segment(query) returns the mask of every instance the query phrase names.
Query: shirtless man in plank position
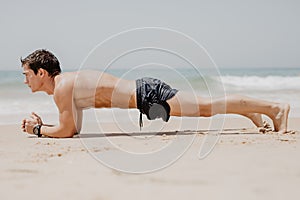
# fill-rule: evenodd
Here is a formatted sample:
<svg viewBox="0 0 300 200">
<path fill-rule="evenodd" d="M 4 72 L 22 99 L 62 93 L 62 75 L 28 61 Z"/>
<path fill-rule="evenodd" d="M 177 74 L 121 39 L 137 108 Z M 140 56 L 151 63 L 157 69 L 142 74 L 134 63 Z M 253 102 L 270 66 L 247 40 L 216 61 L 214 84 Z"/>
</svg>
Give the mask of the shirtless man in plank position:
<svg viewBox="0 0 300 200">
<path fill-rule="evenodd" d="M 238 95 L 231 95 L 224 97 L 214 99 L 208 98 L 203 98 L 190 93 L 173 89 L 165 83 L 157 79 L 149 78 L 143 78 L 136 80 L 128 80 L 120 79 L 104 72 L 96 71 L 84 71 L 61 73 L 60 65 L 58 59 L 50 52 L 46 50 L 36 50 L 25 58 L 21 60 L 23 71 L 25 78 L 24 83 L 31 88 L 32 92 L 43 91 L 50 95 L 52 94 L 59 111 L 59 124 L 55 126 L 43 124 L 41 118 L 33 112 L 30 117 L 22 121 L 22 130 L 30 134 L 34 134 L 38 136 L 45 136 L 58 138 L 71 137 L 75 134 L 80 132 L 82 121 L 82 110 L 89 108 L 134 108 L 140 110 L 140 126 L 142 126 L 142 114 L 146 114 L 148 119 L 162 118 L 166 122 L 170 116 L 210 117 L 216 114 L 239 114 L 249 118 L 255 125 L 259 127 L 263 126 L 261 114 L 265 114 L 272 119 L 275 131 L 282 133 L 287 133 L 287 127 L 288 115 L 290 108 L 289 104 L 282 104 L 260 100 Z"/>
</svg>

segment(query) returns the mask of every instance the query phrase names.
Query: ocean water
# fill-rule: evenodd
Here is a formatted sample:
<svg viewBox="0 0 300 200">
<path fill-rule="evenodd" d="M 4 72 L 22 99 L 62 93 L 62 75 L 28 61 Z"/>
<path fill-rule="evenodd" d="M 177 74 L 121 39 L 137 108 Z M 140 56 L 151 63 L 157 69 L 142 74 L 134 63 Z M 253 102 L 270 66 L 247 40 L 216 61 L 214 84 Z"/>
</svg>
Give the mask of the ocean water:
<svg viewBox="0 0 300 200">
<path fill-rule="evenodd" d="M 236 69 L 222 68 L 217 71 L 210 69 L 190 69 L 184 68 L 170 69 L 148 68 L 143 70 L 119 69 L 109 69 L 107 72 L 126 79 L 134 79 L 146 76 L 155 77 L 163 80 L 176 89 L 190 91 L 202 96 L 211 96 L 215 97 L 227 94 L 240 94 L 270 101 L 291 103 L 291 111 L 290 116 L 295 117 L 300 117 L 300 69 L 294 68 L 240 68 Z M 23 118 L 28 116 L 33 111 L 43 116 L 44 119 L 56 117 L 57 120 L 58 112 L 51 95 L 50 97 L 44 93 L 32 93 L 30 89 L 23 83 L 24 77 L 21 70 L 19 71 L 0 71 L 0 124 L 14 124 L 19 123 Z"/>
</svg>

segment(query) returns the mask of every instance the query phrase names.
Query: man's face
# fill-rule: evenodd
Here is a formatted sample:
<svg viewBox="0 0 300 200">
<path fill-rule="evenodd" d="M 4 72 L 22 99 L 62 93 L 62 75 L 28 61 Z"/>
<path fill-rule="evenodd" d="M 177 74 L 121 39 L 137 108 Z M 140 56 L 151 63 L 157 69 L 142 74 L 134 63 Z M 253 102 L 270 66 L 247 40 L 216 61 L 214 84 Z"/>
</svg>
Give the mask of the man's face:
<svg viewBox="0 0 300 200">
<path fill-rule="evenodd" d="M 31 69 L 30 68 L 26 63 L 24 66 L 23 64 L 23 73 L 25 77 L 24 80 L 24 84 L 28 85 L 29 89 L 30 87 L 33 93 L 34 92 L 38 91 L 38 89 L 39 89 L 41 85 L 40 78 L 38 75 L 39 74 L 35 75 L 33 70 Z"/>
</svg>

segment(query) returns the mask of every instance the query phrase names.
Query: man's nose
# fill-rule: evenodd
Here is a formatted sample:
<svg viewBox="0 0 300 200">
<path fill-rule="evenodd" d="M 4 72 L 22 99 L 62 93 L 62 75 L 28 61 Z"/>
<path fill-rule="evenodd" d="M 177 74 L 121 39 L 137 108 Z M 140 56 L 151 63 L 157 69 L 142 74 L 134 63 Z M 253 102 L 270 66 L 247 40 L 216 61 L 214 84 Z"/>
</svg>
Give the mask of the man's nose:
<svg viewBox="0 0 300 200">
<path fill-rule="evenodd" d="M 24 80 L 24 84 L 28 84 L 28 81 L 26 77 Z"/>
</svg>

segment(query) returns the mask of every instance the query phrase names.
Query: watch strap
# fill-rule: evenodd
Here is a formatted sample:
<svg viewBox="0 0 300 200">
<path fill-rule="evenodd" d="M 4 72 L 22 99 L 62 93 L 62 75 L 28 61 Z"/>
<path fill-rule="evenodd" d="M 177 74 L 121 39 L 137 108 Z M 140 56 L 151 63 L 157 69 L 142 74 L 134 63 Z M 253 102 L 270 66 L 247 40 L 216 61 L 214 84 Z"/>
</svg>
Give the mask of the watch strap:
<svg viewBox="0 0 300 200">
<path fill-rule="evenodd" d="M 35 125 L 33 129 L 33 133 L 39 137 L 41 137 L 42 136 L 41 131 L 41 126 L 43 126 L 38 124 L 36 125 Z"/>
</svg>

